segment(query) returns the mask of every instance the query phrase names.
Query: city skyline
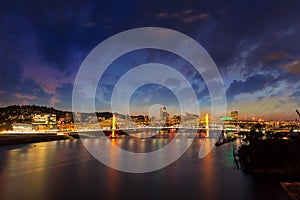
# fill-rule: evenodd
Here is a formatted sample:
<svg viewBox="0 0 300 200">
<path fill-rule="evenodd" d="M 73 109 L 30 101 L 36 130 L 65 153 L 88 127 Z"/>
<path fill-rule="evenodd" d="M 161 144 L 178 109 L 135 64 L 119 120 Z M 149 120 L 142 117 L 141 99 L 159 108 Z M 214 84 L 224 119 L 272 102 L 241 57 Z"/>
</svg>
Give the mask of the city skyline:
<svg viewBox="0 0 300 200">
<path fill-rule="evenodd" d="M 216 64 L 223 78 L 227 97 L 227 111 L 238 110 L 241 118 L 251 119 L 253 117 L 267 119 L 286 119 L 293 120 L 298 117 L 295 109 L 300 108 L 300 54 L 299 50 L 300 42 L 300 24 L 298 23 L 300 2 L 296 1 L 246 1 L 219 2 L 213 1 L 205 2 L 193 1 L 170 3 L 143 1 L 77 3 L 53 3 L 49 1 L 44 3 L 17 3 L 10 1 L 4 3 L 0 10 L 0 79 L 0 107 L 16 104 L 47 105 L 63 110 L 72 110 L 72 89 L 77 71 L 84 59 L 93 48 L 104 40 L 113 35 L 129 29 L 149 26 L 156 27 L 163 27 L 179 31 L 194 39 L 205 48 Z M 95 98 L 97 111 L 109 111 L 112 89 L 122 75 L 134 67 L 149 62 L 162 63 L 180 71 L 189 81 L 199 100 L 200 112 L 204 114 L 210 111 L 210 96 L 204 81 L 187 61 L 171 53 L 149 49 L 132 52 L 122 56 L 110 65 L 99 84 Z M 153 84 L 149 84 L 137 89 L 130 100 L 130 110 L 132 114 L 141 113 L 145 114 L 154 104 L 166 106 L 170 112 L 179 113 L 179 105 L 178 101 L 172 92 L 164 87 Z M 164 81 L 170 83 L 180 90 L 184 90 L 183 85 L 174 78 L 170 77 Z"/>
<path fill-rule="evenodd" d="M 112 112 L 108 110 L 97 110 L 94 112 L 73 112 L 69 110 L 63 110 L 57 109 L 53 107 L 49 107 L 44 105 L 12 105 L 4 107 L 0 107 L 3 110 L 8 109 L 13 113 L 9 118 L 23 119 L 22 120 L 34 117 L 38 113 L 35 111 L 30 112 L 27 108 L 40 108 L 45 110 L 43 112 L 39 111 L 38 114 L 41 115 L 50 115 L 54 112 L 61 112 L 66 113 L 71 116 L 74 114 L 86 114 L 89 116 L 97 117 L 97 114 L 101 114 L 110 115 L 114 114 L 123 118 L 127 116 L 136 117 L 142 116 L 145 117 L 150 117 L 148 118 L 155 117 L 152 119 L 158 120 L 162 119 L 162 109 L 166 109 L 167 114 L 169 119 L 174 118 L 181 116 L 185 117 L 188 116 L 194 118 L 204 119 L 207 115 L 211 120 L 222 120 L 220 121 L 233 120 L 255 122 L 263 123 L 264 122 L 283 122 L 285 121 L 294 123 L 300 121 L 299 119 L 300 115 L 297 112 L 296 108 L 295 112 L 297 116 L 295 119 L 272 118 L 268 119 L 261 118 L 260 116 L 256 116 L 248 117 L 241 113 L 237 110 L 227 110 L 225 114 L 221 116 L 212 116 L 210 112 L 198 112 L 200 113 L 192 112 L 170 112 L 167 107 L 159 107 L 162 105 L 155 104 L 146 112 L 142 112 L 132 113 L 128 114 L 120 112 Z M 14 114 L 19 111 L 23 109 L 26 115 L 20 114 Z M 4 110 L 1 117 L 5 120 L 9 119 L 2 116 L 8 115 Z M 50 112 L 46 111 L 49 108 Z"/>
</svg>

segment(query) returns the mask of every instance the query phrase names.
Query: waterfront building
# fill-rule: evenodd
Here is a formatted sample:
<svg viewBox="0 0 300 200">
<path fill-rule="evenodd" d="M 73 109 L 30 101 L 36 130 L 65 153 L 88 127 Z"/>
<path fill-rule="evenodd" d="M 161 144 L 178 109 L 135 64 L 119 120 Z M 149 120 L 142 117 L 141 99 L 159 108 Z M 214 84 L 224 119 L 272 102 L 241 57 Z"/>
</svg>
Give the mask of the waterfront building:
<svg viewBox="0 0 300 200">
<path fill-rule="evenodd" d="M 32 129 L 32 125 L 31 124 L 21 123 L 14 123 L 12 127 L 13 129 L 13 131 L 18 132 L 30 132 L 34 129 Z"/>
<path fill-rule="evenodd" d="M 32 124 L 35 129 L 40 130 L 47 130 L 56 128 L 56 115 L 54 114 L 37 114 L 33 116 L 32 120 Z"/>
</svg>

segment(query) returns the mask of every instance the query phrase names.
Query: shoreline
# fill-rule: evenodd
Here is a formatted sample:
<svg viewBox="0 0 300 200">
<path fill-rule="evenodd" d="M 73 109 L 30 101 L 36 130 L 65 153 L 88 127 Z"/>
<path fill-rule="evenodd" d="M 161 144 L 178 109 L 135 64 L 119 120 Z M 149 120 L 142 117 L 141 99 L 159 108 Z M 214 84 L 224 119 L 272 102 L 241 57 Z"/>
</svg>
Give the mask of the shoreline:
<svg viewBox="0 0 300 200">
<path fill-rule="evenodd" d="M 215 147 L 216 145 L 217 147 L 227 143 L 229 143 L 236 140 L 238 138 L 236 137 L 232 137 L 234 138 L 223 139 L 223 141 L 218 141 L 215 143 Z"/>
<path fill-rule="evenodd" d="M 286 140 L 276 139 L 270 139 L 266 140 L 250 140 L 250 145 L 242 145 L 239 150 L 238 155 L 243 168 L 244 174 L 250 174 L 255 176 L 259 176 L 272 177 L 277 179 L 281 181 L 292 181 L 292 182 L 300 180 L 300 170 L 299 166 L 300 162 L 299 155 L 300 151 L 299 140 L 297 139 Z"/>
<path fill-rule="evenodd" d="M 65 135 L 59 135 L 55 134 L 51 133 L 53 134 L 4 134 L 0 134 L 0 146 L 5 146 L 14 145 L 25 144 L 42 142 L 53 141 L 62 140 L 77 139 L 78 137 L 78 135 L 77 134 Z"/>
</svg>

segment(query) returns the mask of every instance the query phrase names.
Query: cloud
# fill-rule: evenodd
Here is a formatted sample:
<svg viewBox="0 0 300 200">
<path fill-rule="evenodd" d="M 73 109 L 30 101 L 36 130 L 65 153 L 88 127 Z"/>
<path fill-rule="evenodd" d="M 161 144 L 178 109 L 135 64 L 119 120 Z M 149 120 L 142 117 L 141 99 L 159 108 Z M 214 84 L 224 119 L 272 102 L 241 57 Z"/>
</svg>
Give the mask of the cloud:
<svg viewBox="0 0 300 200">
<path fill-rule="evenodd" d="M 183 17 L 185 18 L 181 20 L 186 23 L 190 23 L 198 20 L 203 20 L 209 17 L 210 15 L 207 13 L 201 13 L 201 14 L 189 16 L 190 17 Z"/>
<path fill-rule="evenodd" d="M 131 97 L 130 100 L 130 109 L 134 112 L 138 113 L 138 111 L 144 112 L 145 110 L 148 111 L 151 105 L 158 104 L 165 106 L 169 107 L 167 108 L 174 107 L 179 107 L 178 100 L 171 90 L 161 85 L 155 84 L 147 84 L 137 89 Z"/>
<path fill-rule="evenodd" d="M 300 73 L 300 58 L 297 58 L 299 59 L 289 62 L 288 62 L 281 64 L 282 67 L 289 72 L 295 75 L 298 75 L 299 77 Z"/>
<path fill-rule="evenodd" d="M 295 118 L 294 112 L 295 106 L 295 104 L 291 101 L 290 101 L 283 96 L 281 96 L 276 98 L 266 97 L 258 101 L 253 101 L 248 99 L 231 104 L 228 105 L 228 110 L 237 110 L 239 111 L 240 119 L 244 119 L 247 120 L 252 119 L 253 116 L 256 119 L 262 118 L 266 120 L 278 120 L 280 117 L 281 119 L 294 120 Z"/>
<path fill-rule="evenodd" d="M 240 93 L 235 95 L 233 100 L 229 102 L 228 107 L 229 110 L 238 109 L 242 115 L 247 116 L 249 120 L 253 116 L 269 119 L 277 120 L 278 118 L 287 119 L 294 119 L 294 116 L 291 114 L 295 108 L 300 107 L 300 98 L 298 90 L 300 86 L 300 82 L 296 83 L 292 83 L 286 80 L 282 79 L 275 78 L 275 81 L 270 82 L 273 84 L 268 84 L 263 88 L 251 93 Z"/>
<path fill-rule="evenodd" d="M 184 10 L 177 12 L 161 12 L 156 15 L 158 19 L 172 19 L 179 20 L 184 23 L 190 23 L 201 20 L 204 20 L 210 17 L 210 14 L 208 13 L 203 13 L 205 12 L 200 13 L 192 9 L 186 9 L 188 10 Z"/>
<path fill-rule="evenodd" d="M 165 12 L 161 12 L 157 14 L 157 17 L 160 18 L 167 18 L 168 16 L 169 15 Z"/>
<path fill-rule="evenodd" d="M 29 18 L 23 17 L 20 14 L 12 16 L 8 15 L 1 18 L 0 23 L 0 37 L 5 38 L 5 40 L 0 40 L 0 88 L 7 97 L 1 99 L 9 102 L 8 98 L 26 99 L 26 103 L 43 104 L 47 104 L 51 101 L 53 103 L 59 100 L 49 96 L 56 94 L 56 89 L 65 83 L 73 82 L 76 71 L 70 69 L 70 65 L 55 66 L 56 60 L 54 57 L 50 63 L 44 60 L 42 55 L 46 50 L 40 47 L 42 34 L 37 34 L 36 23 L 31 23 Z M 81 51 L 77 51 L 75 50 L 64 52 L 64 59 L 69 61 L 66 63 L 73 63 L 75 59 L 78 67 L 80 63 L 77 58 L 81 56 Z M 52 45 L 57 46 L 54 42 Z"/>
<path fill-rule="evenodd" d="M 192 9 L 189 9 L 181 11 L 181 13 L 185 15 L 191 14 L 195 11 Z"/>
<path fill-rule="evenodd" d="M 245 81 L 238 81 L 234 80 L 230 85 L 226 92 L 227 94 L 228 100 L 231 101 L 239 94 L 244 93 L 253 93 L 260 90 L 264 89 L 267 86 L 271 84 L 274 79 L 275 78 L 271 76 L 266 74 L 259 74 L 248 77 Z"/>
<path fill-rule="evenodd" d="M 23 77 L 27 79 L 31 79 L 35 81 L 45 92 L 52 95 L 56 93 L 56 89 L 62 85 L 62 84 L 67 83 L 73 82 L 73 78 L 72 76 L 66 77 L 63 73 L 59 72 L 56 68 L 50 65 L 50 66 L 46 64 L 40 63 L 41 64 L 36 63 L 35 65 L 28 65 L 24 66 L 24 70 Z"/>
<path fill-rule="evenodd" d="M 58 99 L 57 96 L 52 96 L 50 99 L 50 105 L 53 106 L 57 103 L 61 102 L 60 101 L 59 97 Z"/>
<path fill-rule="evenodd" d="M 72 110 L 72 98 L 73 84 L 69 83 L 64 83 L 56 89 L 56 94 L 52 96 L 52 101 L 51 103 L 56 107 L 62 109 L 68 110 Z"/>
<path fill-rule="evenodd" d="M 289 58 L 290 56 L 290 55 L 284 52 L 280 51 L 279 52 L 275 52 L 271 54 L 269 54 L 265 56 L 264 56 L 262 60 L 267 63 L 274 61 L 277 61 L 282 59 Z"/>
<path fill-rule="evenodd" d="M 19 99 L 23 99 L 32 100 L 36 98 L 35 96 L 26 94 L 17 93 L 13 93 L 13 96 Z"/>
<path fill-rule="evenodd" d="M 0 43 L 0 105 L 15 103 L 53 104 L 57 106 L 70 108 L 72 85 L 76 73 L 85 56 L 98 44 L 105 39 L 121 31 L 143 26 L 154 26 L 171 28 L 184 33 L 195 39 L 206 49 L 221 71 L 229 95 L 230 103 L 235 103 L 246 107 L 247 103 L 258 113 L 261 109 L 269 112 L 273 110 L 280 113 L 276 108 L 289 109 L 283 105 L 284 99 L 291 105 L 296 105 L 299 101 L 299 94 L 292 92 L 299 90 L 300 52 L 299 54 L 300 39 L 298 35 L 300 28 L 299 20 L 300 16 L 299 9 L 300 3 L 296 1 L 289 1 L 282 4 L 282 1 L 274 0 L 271 4 L 267 1 L 225 2 L 218 4 L 214 1 L 204 2 L 187 2 L 183 1 L 168 3 L 170 2 L 146 2 L 142 1 L 131 4 L 123 3 L 113 4 L 109 2 L 86 3 L 38 2 L 34 4 L 24 3 L 19 6 L 7 3 L 3 4 L 0 9 Z M 140 52 L 126 57 L 109 69 L 98 88 L 99 92 L 98 97 L 106 107 L 109 102 L 112 89 L 119 78 L 134 66 L 150 61 L 165 64 L 173 67 L 185 76 L 202 100 L 210 97 L 202 79 L 188 63 L 174 55 L 161 52 Z M 171 79 L 166 81 L 179 88 L 181 84 Z M 140 90 L 141 94 L 146 95 L 145 90 Z"/>
</svg>

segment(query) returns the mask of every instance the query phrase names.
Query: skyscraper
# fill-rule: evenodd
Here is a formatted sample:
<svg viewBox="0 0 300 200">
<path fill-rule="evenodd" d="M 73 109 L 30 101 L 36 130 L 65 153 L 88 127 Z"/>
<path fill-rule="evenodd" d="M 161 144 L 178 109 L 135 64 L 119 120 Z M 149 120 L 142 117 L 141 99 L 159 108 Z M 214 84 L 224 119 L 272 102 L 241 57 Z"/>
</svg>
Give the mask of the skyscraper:
<svg viewBox="0 0 300 200">
<path fill-rule="evenodd" d="M 231 111 L 231 115 L 232 121 L 233 124 L 238 125 L 238 111 Z"/>
<path fill-rule="evenodd" d="M 162 119 L 166 119 L 167 117 L 167 108 L 166 107 L 162 107 L 161 109 L 160 107 L 160 118 Z"/>
</svg>

